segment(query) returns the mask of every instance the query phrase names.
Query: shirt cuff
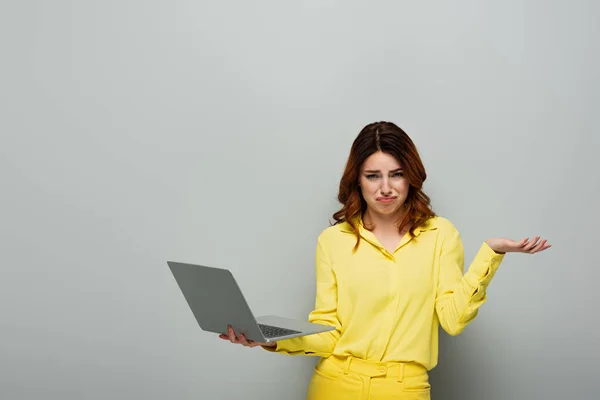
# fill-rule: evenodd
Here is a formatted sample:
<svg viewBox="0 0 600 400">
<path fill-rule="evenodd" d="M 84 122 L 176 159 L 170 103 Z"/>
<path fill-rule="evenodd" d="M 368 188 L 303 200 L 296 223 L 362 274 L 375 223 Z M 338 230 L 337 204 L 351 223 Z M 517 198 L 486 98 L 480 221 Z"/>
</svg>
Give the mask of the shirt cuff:
<svg viewBox="0 0 600 400">
<path fill-rule="evenodd" d="M 465 277 L 466 282 L 474 289 L 485 289 L 497 271 L 501 263 L 504 258 L 505 254 L 497 253 L 484 241 L 473 261 Z"/>
<path fill-rule="evenodd" d="M 260 346 L 264 349 L 270 352 L 294 354 L 302 351 L 302 337 L 297 338 L 285 339 L 276 342 L 276 346 Z"/>
</svg>

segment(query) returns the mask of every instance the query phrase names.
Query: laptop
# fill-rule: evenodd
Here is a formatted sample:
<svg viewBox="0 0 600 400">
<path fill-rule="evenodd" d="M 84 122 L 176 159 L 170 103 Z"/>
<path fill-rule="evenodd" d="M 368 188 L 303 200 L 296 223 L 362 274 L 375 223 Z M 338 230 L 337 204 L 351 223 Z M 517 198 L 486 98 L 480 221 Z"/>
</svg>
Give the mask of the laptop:
<svg viewBox="0 0 600 400">
<path fill-rule="evenodd" d="M 228 325 L 232 326 L 236 334 L 244 333 L 247 339 L 262 342 L 270 342 L 334 330 L 333 326 L 313 323 L 296 319 L 270 315 L 255 317 L 233 275 L 229 270 L 225 269 L 171 261 L 166 261 L 193 314 L 202 330 L 209 332 L 221 334 L 228 334 Z"/>
</svg>

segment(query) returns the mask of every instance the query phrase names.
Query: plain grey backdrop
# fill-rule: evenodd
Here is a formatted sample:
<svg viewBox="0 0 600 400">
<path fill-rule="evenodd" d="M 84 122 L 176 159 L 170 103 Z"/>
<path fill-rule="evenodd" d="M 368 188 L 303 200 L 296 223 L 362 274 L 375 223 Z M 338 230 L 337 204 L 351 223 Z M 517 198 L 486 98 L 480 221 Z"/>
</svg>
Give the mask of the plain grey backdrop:
<svg viewBox="0 0 600 400">
<path fill-rule="evenodd" d="M 440 365 L 431 373 L 434 400 L 595 399 L 600 362 L 597 236 L 600 197 L 597 124 L 599 100 L 598 3 L 590 1 L 419 2 L 295 1 L 15 1 L 0 2 L 0 180 L 2 188 L 0 214 L 0 399 L 302 399 L 316 358 L 292 357 L 232 345 L 200 330 L 166 265 L 166 259 L 231 268 L 257 314 L 277 313 L 305 319 L 314 304 L 314 254 L 316 238 L 338 208 L 337 187 L 352 140 L 366 123 L 389 119 L 405 129 L 419 148 L 429 176 L 425 188 L 437 213 L 449 218 L 463 234 L 466 268 L 483 240 L 493 236 L 521 237 L 543 235 L 554 247 L 538 255 L 508 254 L 490 289 L 477 319 L 458 337 L 441 336 Z"/>
</svg>

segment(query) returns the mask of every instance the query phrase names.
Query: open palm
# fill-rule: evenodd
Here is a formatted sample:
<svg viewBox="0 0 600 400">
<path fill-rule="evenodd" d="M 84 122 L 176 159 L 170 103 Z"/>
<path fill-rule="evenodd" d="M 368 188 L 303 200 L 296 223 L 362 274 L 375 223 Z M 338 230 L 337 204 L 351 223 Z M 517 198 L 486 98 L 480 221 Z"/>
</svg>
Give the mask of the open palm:
<svg viewBox="0 0 600 400">
<path fill-rule="evenodd" d="M 516 252 L 532 254 L 545 250 L 551 247 L 551 245 L 547 243 L 547 240 L 540 240 L 539 235 L 530 240 L 526 237 L 518 242 L 508 238 L 495 238 L 489 239 L 485 242 L 496 252 L 499 253 Z"/>
</svg>

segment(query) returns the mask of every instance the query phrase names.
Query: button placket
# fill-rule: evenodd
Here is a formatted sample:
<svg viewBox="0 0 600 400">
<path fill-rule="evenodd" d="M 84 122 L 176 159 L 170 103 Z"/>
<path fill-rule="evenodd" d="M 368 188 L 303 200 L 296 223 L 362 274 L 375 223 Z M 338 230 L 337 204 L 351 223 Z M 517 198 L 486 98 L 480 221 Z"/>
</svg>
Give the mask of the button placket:
<svg viewBox="0 0 600 400">
<path fill-rule="evenodd" d="M 396 294 L 394 300 L 393 307 L 390 306 L 387 313 L 387 318 L 389 321 L 389 325 L 387 331 L 387 341 L 383 347 L 381 354 L 382 357 L 386 352 L 392 338 L 392 333 L 397 322 L 397 316 L 400 302 L 400 298 L 394 285 L 399 279 L 399 273 L 397 268 L 391 268 L 391 275 L 392 279 L 388 282 L 393 286 L 389 289 Z M 397 262 L 394 258 L 394 266 L 397 266 Z"/>
</svg>

